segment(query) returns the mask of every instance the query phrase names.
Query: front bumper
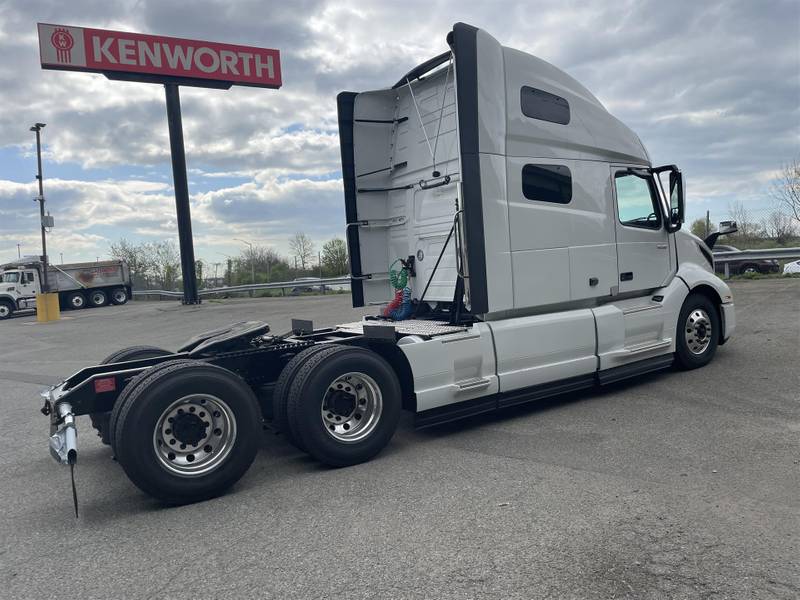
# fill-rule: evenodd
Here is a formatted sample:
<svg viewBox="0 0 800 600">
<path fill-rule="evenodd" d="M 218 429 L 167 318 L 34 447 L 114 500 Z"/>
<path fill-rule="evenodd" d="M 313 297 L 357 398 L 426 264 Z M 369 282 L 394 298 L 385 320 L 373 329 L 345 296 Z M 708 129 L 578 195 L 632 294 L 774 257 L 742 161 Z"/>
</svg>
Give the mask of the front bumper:
<svg viewBox="0 0 800 600">
<path fill-rule="evenodd" d="M 736 326 L 736 322 L 734 302 L 721 304 L 722 318 L 722 338 L 723 342 L 727 341 L 731 336 L 735 330 Z"/>
</svg>

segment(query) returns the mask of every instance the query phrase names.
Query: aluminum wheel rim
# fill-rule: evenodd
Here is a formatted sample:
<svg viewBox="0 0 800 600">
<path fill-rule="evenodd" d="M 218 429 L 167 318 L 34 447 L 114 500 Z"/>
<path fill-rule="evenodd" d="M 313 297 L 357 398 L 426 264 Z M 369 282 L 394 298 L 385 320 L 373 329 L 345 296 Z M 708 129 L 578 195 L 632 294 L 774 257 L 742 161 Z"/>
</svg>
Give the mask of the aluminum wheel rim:
<svg viewBox="0 0 800 600">
<path fill-rule="evenodd" d="M 105 298 L 104 294 L 97 293 L 93 294 L 92 299 L 93 304 L 98 305 L 102 304 L 105 302 Z"/>
<path fill-rule="evenodd" d="M 690 312 L 685 325 L 685 340 L 687 348 L 695 355 L 699 355 L 706 351 L 711 341 L 712 331 L 711 321 L 707 312 L 703 309 L 697 308 Z"/>
<path fill-rule="evenodd" d="M 73 296 L 71 299 L 71 304 L 73 308 L 81 308 L 85 305 L 85 300 L 80 296 Z"/>
<path fill-rule="evenodd" d="M 157 458 L 162 467 L 173 474 L 184 477 L 195 477 L 207 474 L 220 466 L 231 452 L 237 435 L 236 421 L 231 409 L 221 398 L 208 394 L 192 394 L 183 397 L 171 404 L 158 419 L 154 432 L 153 444 Z M 187 436 L 187 431 L 194 434 Z"/>
<path fill-rule="evenodd" d="M 358 372 L 351 372 L 339 376 L 328 385 L 321 407 L 321 416 L 326 432 L 337 441 L 345 443 L 359 442 L 373 433 L 379 423 L 383 408 L 383 400 L 380 388 L 371 376 Z"/>
<path fill-rule="evenodd" d="M 124 302 L 127 298 L 127 294 L 124 292 L 120 291 L 116 291 L 113 295 L 113 299 L 116 303 L 120 303 Z"/>
<path fill-rule="evenodd" d="M 0 317 L 4 318 L 10 315 L 12 313 L 11 312 L 7 305 L 4 304 L 0 304 Z"/>
</svg>

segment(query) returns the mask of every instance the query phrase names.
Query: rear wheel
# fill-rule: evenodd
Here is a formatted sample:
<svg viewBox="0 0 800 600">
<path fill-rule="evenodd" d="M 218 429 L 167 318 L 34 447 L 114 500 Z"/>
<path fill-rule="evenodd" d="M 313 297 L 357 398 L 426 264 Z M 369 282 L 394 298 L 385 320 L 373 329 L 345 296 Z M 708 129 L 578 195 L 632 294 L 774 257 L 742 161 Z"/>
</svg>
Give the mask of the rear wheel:
<svg viewBox="0 0 800 600">
<path fill-rule="evenodd" d="M 398 425 L 401 408 L 401 390 L 395 374 L 386 361 L 373 352 L 362 348 L 344 347 L 334 352 L 316 354 L 307 359 L 296 374 L 289 393 L 287 409 L 290 428 L 309 454 L 326 464 L 339 467 L 360 463 L 372 458 L 388 444 Z"/>
<path fill-rule="evenodd" d="M 12 315 L 14 311 L 14 307 L 12 303 L 6 300 L 0 300 L 0 320 L 7 319 Z"/>
<path fill-rule="evenodd" d="M 148 346 L 135 346 L 120 350 L 110 355 L 103 360 L 100 364 L 109 364 L 128 361 L 169 355 L 171 353 L 158 347 Z M 110 426 L 110 422 L 112 411 L 89 413 L 92 425 L 101 439 L 103 443 L 107 445 L 111 443 Z"/>
<path fill-rule="evenodd" d="M 120 287 L 112 290 L 111 295 L 111 300 L 113 304 L 118 305 L 122 305 L 128 302 L 128 291 L 124 288 Z"/>
<path fill-rule="evenodd" d="M 67 306 L 71 309 L 77 310 L 82 309 L 86 307 L 86 299 L 82 292 L 72 292 L 67 295 Z"/>
<path fill-rule="evenodd" d="M 701 294 L 693 293 L 686 298 L 678 318 L 676 337 L 676 358 L 679 366 L 684 369 L 692 369 L 704 366 L 712 360 L 716 352 L 721 332 L 719 313 L 713 302 L 707 297 Z"/>
<path fill-rule="evenodd" d="M 240 377 L 223 368 L 195 361 L 178 361 L 152 369 L 126 398 L 119 413 L 115 428 L 115 442 L 117 459 L 133 483 L 150 495 L 169 504 L 184 504 L 218 496 L 242 477 L 256 456 L 261 419 L 259 406 L 251 389 Z"/>
<path fill-rule="evenodd" d="M 290 443 L 303 450 L 302 442 L 293 433 L 288 421 L 287 407 L 290 389 L 297 373 L 309 358 L 324 351 L 328 355 L 332 352 L 346 348 L 341 346 L 317 345 L 303 350 L 292 358 L 281 372 L 274 389 L 272 400 L 272 426 L 276 431 L 284 434 Z"/>
<path fill-rule="evenodd" d="M 90 306 L 95 307 L 101 307 L 106 305 L 108 301 L 108 297 L 105 291 L 101 290 L 92 290 L 89 295 L 89 302 Z"/>
</svg>

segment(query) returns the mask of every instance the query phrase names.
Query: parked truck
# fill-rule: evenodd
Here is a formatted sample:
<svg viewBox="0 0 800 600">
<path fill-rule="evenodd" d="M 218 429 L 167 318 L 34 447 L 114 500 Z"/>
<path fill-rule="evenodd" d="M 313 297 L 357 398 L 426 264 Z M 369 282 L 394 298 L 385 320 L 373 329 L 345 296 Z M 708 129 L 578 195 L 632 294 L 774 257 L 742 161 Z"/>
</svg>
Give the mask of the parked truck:
<svg viewBox="0 0 800 600">
<path fill-rule="evenodd" d="M 58 293 L 61 308 L 78 309 L 89 307 L 98 307 L 110 304 L 118 305 L 125 304 L 131 296 L 131 277 L 129 268 L 126 262 L 121 260 L 104 261 L 56 265 L 48 264 L 48 284 L 50 292 Z M 16 311 L 36 308 L 36 295 L 42 291 L 43 273 L 43 261 L 26 259 L 1 266 L 0 285 L 0 320 L 8 318 Z"/>
<path fill-rule="evenodd" d="M 50 417 L 50 451 L 59 463 L 74 465 L 77 458 L 75 417 L 88 415 L 128 476 L 141 490 L 167 503 L 189 503 L 222 493 L 245 473 L 255 457 L 263 421 L 322 463 L 339 468 L 369 460 L 390 442 L 402 410 L 414 412 L 416 426 L 425 427 L 559 394 L 600 386 L 667 368 L 693 369 L 707 364 L 736 328 L 732 291 L 714 274 L 712 253 L 704 242 L 684 230 L 684 189 L 681 171 L 673 165 L 654 167 L 640 139 L 577 81 L 539 58 L 502 46 L 486 32 L 459 22 L 447 36 L 448 51 L 416 67 L 388 88 L 337 96 L 353 306 L 375 306 L 375 317 L 319 329 L 309 321 L 293 320 L 291 331 L 276 335 L 265 322 L 246 322 L 200 334 L 174 351 L 144 346 L 122 349 L 98 365 L 85 368 L 45 392 L 43 412 Z"/>
</svg>

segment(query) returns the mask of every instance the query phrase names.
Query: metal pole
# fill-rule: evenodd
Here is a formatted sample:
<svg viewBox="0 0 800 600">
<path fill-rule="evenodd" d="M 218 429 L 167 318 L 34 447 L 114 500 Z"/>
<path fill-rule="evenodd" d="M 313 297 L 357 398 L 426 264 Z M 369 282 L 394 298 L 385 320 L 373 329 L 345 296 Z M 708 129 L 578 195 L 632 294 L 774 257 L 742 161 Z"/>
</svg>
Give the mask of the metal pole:
<svg viewBox="0 0 800 600">
<path fill-rule="evenodd" d="M 177 84 L 167 83 L 165 87 L 167 115 L 169 132 L 177 218 L 184 295 L 182 300 L 184 304 L 198 304 L 200 301 L 197 289 L 189 197 L 181 114 L 179 91 Z"/>
<path fill-rule="evenodd" d="M 18 254 L 18 258 L 21 258 L 21 246 L 18 242 L 17 244 Z"/>
<path fill-rule="evenodd" d="M 40 132 L 43 125 L 38 124 L 32 128 L 35 132 L 36 137 L 38 174 L 37 174 L 39 193 L 38 199 L 40 207 L 40 217 L 42 248 L 42 259 L 43 263 L 42 272 L 42 292 L 49 292 L 48 274 L 48 266 L 46 242 L 46 232 L 44 223 L 45 209 L 44 207 L 45 203 L 43 192 L 43 178 L 42 171 L 41 148 Z"/>
</svg>

